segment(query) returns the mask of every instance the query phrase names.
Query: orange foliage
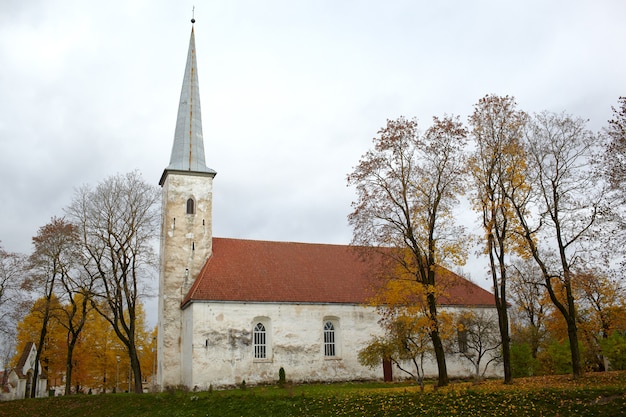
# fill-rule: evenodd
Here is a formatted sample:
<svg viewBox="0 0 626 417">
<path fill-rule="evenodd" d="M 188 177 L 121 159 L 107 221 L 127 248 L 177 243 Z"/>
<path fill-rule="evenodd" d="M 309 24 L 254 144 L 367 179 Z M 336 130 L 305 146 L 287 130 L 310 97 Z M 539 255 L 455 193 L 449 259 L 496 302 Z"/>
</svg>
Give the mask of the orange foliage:
<svg viewBox="0 0 626 417">
<path fill-rule="evenodd" d="M 128 390 L 129 374 L 129 357 L 126 349 L 113 330 L 110 324 L 95 311 L 91 309 L 86 323 L 76 344 L 73 354 L 72 386 L 84 392 L 91 390 L 110 392 L 117 386 L 120 391 Z M 42 350 L 41 366 L 48 369 L 49 387 L 64 386 L 67 354 L 67 330 L 59 321 L 68 316 L 61 314 L 60 309 L 70 307 L 60 305 L 58 298 L 53 297 L 52 318 L 49 323 L 45 346 Z M 145 330 L 145 314 L 142 307 L 138 311 L 138 324 L 141 329 L 138 333 L 138 342 L 142 372 L 146 381 L 151 382 L 154 360 L 156 353 L 156 328 L 151 331 Z M 38 340 L 41 323 L 41 310 L 45 301 L 41 299 L 34 304 L 30 312 L 18 326 L 18 337 L 17 354 L 13 359 L 13 366 L 19 360 L 19 356 L 27 342 Z"/>
</svg>

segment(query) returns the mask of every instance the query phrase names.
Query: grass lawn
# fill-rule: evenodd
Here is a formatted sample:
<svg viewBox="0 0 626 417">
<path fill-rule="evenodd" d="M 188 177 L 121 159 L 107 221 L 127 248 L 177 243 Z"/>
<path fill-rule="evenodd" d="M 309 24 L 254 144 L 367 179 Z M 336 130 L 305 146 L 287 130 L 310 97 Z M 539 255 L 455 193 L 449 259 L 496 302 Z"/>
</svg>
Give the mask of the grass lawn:
<svg viewBox="0 0 626 417">
<path fill-rule="evenodd" d="M 512 385 L 504 386 L 501 381 L 493 380 L 476 383 L 456 382 L 445 388 L 436 390 L 428 385 L 423 393 L 416 387 L 408 384 L 356 383 L 317 385 L 298 385 L 281 388 L 270 386 L 249 387 L 245 390 L 240 389 L 208 392 L 183 392 L 135 395 L 131 394 L 83 395 L 13 401 L 0 403 L 0 417 L 53 416 L 198 416 L 458 416 L 626 416 L 626 372 L 611 372 L 599 374 L 589 374 L 575 382 L 568 376 L 557 376 L 516 379 Z"/>
</svg>

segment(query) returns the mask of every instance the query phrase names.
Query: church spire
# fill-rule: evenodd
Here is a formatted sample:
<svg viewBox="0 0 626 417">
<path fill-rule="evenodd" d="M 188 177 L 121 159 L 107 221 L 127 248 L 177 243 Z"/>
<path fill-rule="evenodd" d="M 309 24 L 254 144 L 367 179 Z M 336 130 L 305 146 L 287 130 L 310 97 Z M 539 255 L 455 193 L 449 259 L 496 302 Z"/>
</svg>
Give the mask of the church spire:
<svg viewBox="0 0 626 417">
<path fill-rule="evenodd" d="M 187 171 L 195 173 L 215 175 L 215 171 L 206 166 L 203 140 L 199 89 L 196 57 L 194 27 L 192 26 L 185 71 L 181 92 L 173 146 L 169 165 L 164 172 L 163 181 L 167 171 Z M 196 19 L 191 19 L 193 24 Z"/>
</svg>

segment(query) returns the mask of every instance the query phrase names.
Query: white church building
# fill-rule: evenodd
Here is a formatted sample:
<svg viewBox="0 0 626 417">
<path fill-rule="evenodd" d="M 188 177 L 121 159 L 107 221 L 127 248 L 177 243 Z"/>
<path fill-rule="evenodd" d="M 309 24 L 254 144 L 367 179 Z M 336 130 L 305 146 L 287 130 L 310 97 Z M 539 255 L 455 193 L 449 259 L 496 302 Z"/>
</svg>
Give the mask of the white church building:
<svg viewBox="0 0 626 417">
<path fill-rule="evenodd" d="M 206 166 L 203 140 L 194 32 L 192 28 L 170 162 L 161 177 L 162 203 L 159 291 L 157 380 L 160 388 L 183 386 L 199 390 L 241 384 L 271 383 L 277 381 L 280 367 L 284 368 L 288 380 L 296 382 L 366 380 L 383 380 L 383 362 L 378 370 L 359 365 L 357 355 L 373 336 L 383 334 L 376 309 L 366 304 L 374 292 L 373 266 L 361 260 L 352 247 L 342 245 L 260 241 L 212 237 L 212 190 L 216 171 Z M 486 308 L 495 312 L 493 294 L 452 273 L 454 279 L 447 301 L 442 300 L 442 309 Z M 466 376 L 472 373 L 472 365 L 460 356 L 451 354 L 447 358 L 449 376 Z M 426 367 L 426 375 L 436 376 L 437 368 L 433 359 Z M 370 263 L 380 259 L 373 254 Z M 391 370 L 385 368 L 387 380 Z"/>
<path fill-rule="evenodd" d="M 37 350 L 34 342 L 28 342 L 25 347 L 15 367 L 8 371 L 6 376 L 2 373 L 0 380 L 0 401 L 23 399 L 32 397 L 32 385 L 34 381 L 34 370 L 36 362 L 39 370 L 37 380 L 35 398 L 48 397 L 47 372 L 41 367 L 41 363 L 36 360 Z"/>
</svg>

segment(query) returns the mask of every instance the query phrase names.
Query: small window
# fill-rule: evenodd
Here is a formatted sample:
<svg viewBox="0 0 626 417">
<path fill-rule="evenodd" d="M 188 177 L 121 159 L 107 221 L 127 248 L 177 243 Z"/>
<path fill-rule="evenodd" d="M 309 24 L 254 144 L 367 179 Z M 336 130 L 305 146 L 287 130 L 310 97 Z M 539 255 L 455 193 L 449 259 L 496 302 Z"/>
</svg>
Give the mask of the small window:
<svg viewBox="0 0 626 417">
<path fill-rule="evenodd" d="M 468 349 L 468 333 L 466 329 L 459 329 L 457 334 L 458 340 L 459 352 L 462 353 L 467 353 Z"/>
<path fill-rule="evenodd" d="M 328 357 L 332 357 L 336 356 L 335 341 L 335 327 L 331 321 L 327 321 L 324 325 L 324 354 Z"/>
<path fill-rule="evenodd" d="M 190 197 L 187 201 L 186 206 L 186 213 L 189 214 L 195 214 L 195 203 L 193 199 L 191 198 Z"/>
<path fill-rule="evenodd" d="M 266 330 L 264 325 L 260 322 L 254 327 L 253 334 L 254 356 L 255 359 L 266 359 L 267 357 Z"/>
</svg>

